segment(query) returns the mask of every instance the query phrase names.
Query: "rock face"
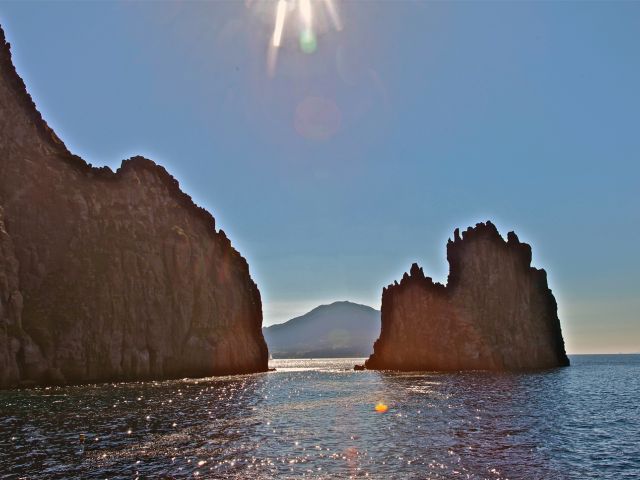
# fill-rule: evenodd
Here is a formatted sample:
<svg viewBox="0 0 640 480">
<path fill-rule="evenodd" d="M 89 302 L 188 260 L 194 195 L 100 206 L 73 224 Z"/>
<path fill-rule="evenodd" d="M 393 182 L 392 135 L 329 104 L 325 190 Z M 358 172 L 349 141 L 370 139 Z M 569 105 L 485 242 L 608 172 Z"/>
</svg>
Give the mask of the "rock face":
<svg viewBox="0 0 640 480">
<path fill-rule="evenodd" d="M 366 368 L 410 371 L 419 370 L 449 371 L 456 370 L 510 370 L 548 368 L 570 365 L 564 347 L 555 298 L 547 285 L 546 272 L 531 267 L 531 247 L 527 244 L 521 243 L 512 231 L 505 241 L 491 222 L 478 224 L 461 235 L 456 229 L 453 241 L 449 240 L 447 250 L 450 271 L 446 287 L 431 280 L 417 264 L 412 265 L 409 275 L 405 273 L 400 283 L 396 282 L 383 290 L 382 301 L 382 325 L 380 337 L 374 344 L 374 352 L 365 363 Z"/>
<path fill-rule="evenodd" d="M 0 29 L 0 387 L 31 383 L 84 382 L 211 375 L 267 371 L 268 351 L 261 332 L 262 314 L 260 293 L 251 278 L 247 264 L 221 231 L 216 232 L 214 217 L 194 204 L 179 188 L 177 181 L 152 161 L 139 157 L 125 161 L 116 173 L 107 168 L 94 168 L 70 153 L 42 119 L 13 66 L 9 48 Z"/>
</svg>

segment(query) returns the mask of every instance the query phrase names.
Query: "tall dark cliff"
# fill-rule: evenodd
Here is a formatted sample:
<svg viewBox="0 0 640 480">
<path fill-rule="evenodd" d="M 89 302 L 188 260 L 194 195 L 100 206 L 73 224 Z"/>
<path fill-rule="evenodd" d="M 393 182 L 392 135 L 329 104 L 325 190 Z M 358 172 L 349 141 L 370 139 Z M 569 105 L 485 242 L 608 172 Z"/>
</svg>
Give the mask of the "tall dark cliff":
<svg viewBox="0 0 640 480">
<path fill-rule="evenodd" d="M 458 229 L 446 247 L 450 270 L 447 286 L 435 283 L 415 263 L 398 285 L 397 281 L 383 290 L 381 311 L 382 325 L 380 337 L 374 344 L 374 352 L 365 363 L 366 369 L 417 370 L 463 370 L 470 369 L 509 370 L 547 368 L 568 365 L 555 299 L 547 284 L 546 272 L 531 267 L 531 248 L 510 231 L 505 241 L 491 222 L 467 229 L 460 238 Z"/>
<path fill-rule="evenodd" d="M 214 218 L 180 190 L 178 182 L 156 163 L 138 156 L 124 162 L 115 174 L 108 168 L 94 168 L 69 151 L 41 117 L 12 64 L 10 49 L 0 28 L 0 387 L 27 383 L 88 382 L 127 379 L 182 377 L 266 371 L 268 354 L 261 330 L 262 312 L 260 293 L 250 276 L 247 262 L 232 246 L 222 230 L 216 231 Z"/>
</svg>

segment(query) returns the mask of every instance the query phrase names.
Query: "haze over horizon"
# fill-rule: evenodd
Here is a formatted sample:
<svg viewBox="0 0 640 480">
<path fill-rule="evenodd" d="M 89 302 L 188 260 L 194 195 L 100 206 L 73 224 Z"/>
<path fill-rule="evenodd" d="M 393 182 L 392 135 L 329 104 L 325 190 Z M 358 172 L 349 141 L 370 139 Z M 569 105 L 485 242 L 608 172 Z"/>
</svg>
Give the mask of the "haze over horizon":
<svg viewBox="0 0 640 480">
<path fill-rule="evenodd" d="M 532 246 L 535 267 L 545 269 L 557 301 L 568 353 L 640 352 L 640 254 L 639 165 L 640 83 L 640 3 L 553 3 L 483 4 L 400 2 L 339 3 L 345 29 L 319 35 L 317 51 L 305 56 L 289 38 L 284 46 L 273 78 L 265 72 L 265 54 L 272 26 L 242 2 L 163 3 L 91 2 L 4 2 L 0 6 L 0 21 L 13 47 L 14 62 L 43 116 L 71 150 L 93 164 L 117 168 L 121 160 L 140 153 L 162 165 L 181 182 L 181 188 L 211 213 L 247 261 L 263 296 L 266 325 L 284 322 L 319 305 L 343 299 L 379 308 L 382 288 L 400 277 L 416 261 L 437 281 L 447 282 L 446 242 L 456 227 L 464 229 L 480 221 L 493 220 L 504 237 L 510 229 Z"/>
</svg>

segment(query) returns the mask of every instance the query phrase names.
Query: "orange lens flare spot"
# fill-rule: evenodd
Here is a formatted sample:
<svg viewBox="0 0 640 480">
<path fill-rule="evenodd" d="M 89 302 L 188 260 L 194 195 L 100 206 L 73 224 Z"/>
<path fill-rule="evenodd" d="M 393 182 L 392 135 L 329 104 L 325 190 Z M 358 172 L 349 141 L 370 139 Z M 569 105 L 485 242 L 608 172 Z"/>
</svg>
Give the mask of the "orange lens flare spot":
<svg viewBox="0 0 640 480">
<path fill-rule="evenodd" d="M 378 402 L 375 406 L 375 411 L 379 413 L 384 413 L 388 410 L 388 406 L 385 404 L 381 402 Z"/>
</svg>

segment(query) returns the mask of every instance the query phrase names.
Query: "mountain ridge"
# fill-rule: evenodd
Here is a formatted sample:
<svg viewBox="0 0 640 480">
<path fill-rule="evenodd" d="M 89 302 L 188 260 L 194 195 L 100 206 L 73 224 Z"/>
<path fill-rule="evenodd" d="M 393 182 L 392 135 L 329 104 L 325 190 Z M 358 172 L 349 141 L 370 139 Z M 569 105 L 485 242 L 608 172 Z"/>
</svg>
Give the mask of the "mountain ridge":
<svg viewBox="0 0 640 480">
<path fill-rule="evenodd" d="M 373 343 L 379 331 L 380 323 L 380 312 L 372 307 L 344 300 L 317 306 L 305 314 L 293 318 L 285 322 L 262 328 L 263 332 L 273 358 L 281 358 L 336 357 L 340 356 L 349 357 L 363 357 L 368 355 L 372 350 Z"/>
</svg>

